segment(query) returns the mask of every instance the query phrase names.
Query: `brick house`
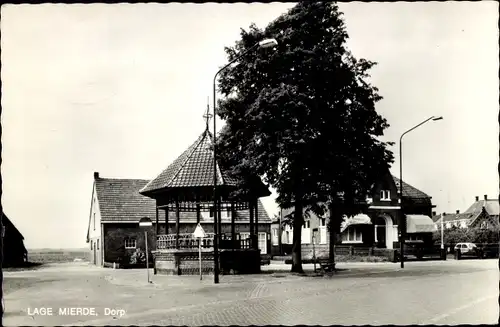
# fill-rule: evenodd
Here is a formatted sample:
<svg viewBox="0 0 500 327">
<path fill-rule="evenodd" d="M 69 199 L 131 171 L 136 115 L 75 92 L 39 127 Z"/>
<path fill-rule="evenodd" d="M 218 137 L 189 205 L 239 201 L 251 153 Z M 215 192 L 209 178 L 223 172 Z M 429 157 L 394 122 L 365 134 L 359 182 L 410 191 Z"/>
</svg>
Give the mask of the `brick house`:
<svg viewBox="0 0 500 327">
<path fill-rule="evenodd" d="M 153 225 L 148 233 L 148 248 L 155 251 L 156 243 L 156 225 L 155 221 L 156 207 L 155 200 L 142 195 L 138 192 L 148 184 L 149 180 L 139 179 L 123 179 L 101 178 L 96 171 L 94 178 L 87 237 L 87 242 L 89 246 L 89 262 L 101 266 L 105 263 L 112 265 L 114 263 L 124 263 L 137 248 L 145 249 L 144 230 L 140 228 L 138 223 L 141 218 L 148 217 L 153 221 Z M 266 254 L 270 246 L 270 239 L 269 234 L 271 221 L 262 203 L 258 200 L 259 228 L 259 246 L 262 254 Z M 196 213 L 190 212 L 182 212 L 180 219 L 180 233 L 192 233 L 196 226 Z M 248 216 L 248 210 L 236 211 L 237 216 L 236 232 L 243 236 L 249 231 Z M 165 227 L 165 219 L 164 212 L 159 211 L 159 230 L 164 233 Z M 175 212 L 169 212 L 169 230 L 175 230 Z M 202 226 L 208 232 L 212 230 L 211 223 L 203 224 L 203 218 L 208 218 L 209 213 L 202 213 Z M 230 228 L 229 223 L 224 219 L 222 223 L 223 232 L 228 232 Z M 222 212 L 223 218 L 227 216 L 228 212 Z"/>
<path fill-rule="evenodd" d="M 441 220 L 443 220 L 444 229 L 449 229 L 454 227 L 463 228 L 494 228 L 499 226 L 499 216 L 500 208 L 498 199 L 488 199 L 487 195 L 484 195 L 484 197 L 481 201 L 476 195 L 475 200 L 472 204 L 466 211 L 462 213 L 458 210 L 454 213 L 444 213 L 437 215 L 433 214 L 433 220 L 437 228 L 441 229 Z"/>
<path fill-rule="evenodd" d="M 374 187 L 372 198 L 367 198 L 368 210 L 353 217 L 345 217 L 341 225 L 340 244 L 367 247 L 374 247 L 392 249 L 399 247 L 398 232 L 398 225 L 402 218 L 399 189 L 399 179 L 387 172 Z M 432 233 L 435 229 L 434 223 L 431 218 L 433 205 L 430 196 L 403 181 L 403 188 L 404 214 L 407 220 L 407 243 L 432 241 Z M 302 240 L 303 248 L 307 250 L 313 242 L 320 246 L 327 246 L 329 242 L 329 235 L 327 231 L 328 213 L 322 219 L 311 213 L 305 219 L 302 229 Z M 281 243 L 281 248 L 290 250 L 293 239 L 293 230 L 291 226 L 286 225 L 282 228 Z M 282 218 L 293 213 L 293 209 L 282 209 Z M 273 252 L 278 252 L 279 245 L 273 245 Z M 274 224 L 272 228 L 276 230 L 280 224 Z"/>
</svg>

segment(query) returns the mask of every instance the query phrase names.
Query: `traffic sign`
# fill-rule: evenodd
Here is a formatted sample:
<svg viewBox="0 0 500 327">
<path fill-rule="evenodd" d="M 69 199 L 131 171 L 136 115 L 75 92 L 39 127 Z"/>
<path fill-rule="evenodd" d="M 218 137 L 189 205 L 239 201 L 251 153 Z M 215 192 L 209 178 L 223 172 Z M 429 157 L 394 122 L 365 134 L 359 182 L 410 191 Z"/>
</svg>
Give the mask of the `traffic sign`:
<svg viewBox="0 0 500 327">
<path fill-rule="evenodd" d="M 193 236 L 196 238 L 202 238 L 206 237 L 206 234 L 200 223 L 198 223 L 196 227 L 194 233 L 193 231 Z"/>
</svg>

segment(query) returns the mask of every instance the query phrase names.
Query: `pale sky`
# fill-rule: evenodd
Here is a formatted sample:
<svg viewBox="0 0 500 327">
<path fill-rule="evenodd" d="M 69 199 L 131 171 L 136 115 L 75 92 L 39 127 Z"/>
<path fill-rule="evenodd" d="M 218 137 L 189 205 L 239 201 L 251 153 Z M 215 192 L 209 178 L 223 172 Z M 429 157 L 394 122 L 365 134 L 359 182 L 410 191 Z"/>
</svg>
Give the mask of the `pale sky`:
<svg viewBox="0 0 500 327">
<path fill-rule="evenodd" d="M 27 248 L 85 246 L 94 170 L 100 172 L 102 177 L 151 179 L 164 169 L 194 141 L 204 129 L 203 115 L 212 92 L 212 76 L 226 61 L 224 46 L 231 46 L 239 37 L 240 28 L 247 28 L 253 21 L 261 28 L 291 7 L 292 3 L 250 4 L 173 4 L 4 5 L 1 9 L 2 146 L 3 207 L 6 213 L 23 234 Z M 425 124 L 404 138 L 404 180 L 432 196 L 438 212 L 464 210 L 473 202 L 474 196 L 498 198 L 498 190 L 498 4 L 492 2 L 340 3 L 349 36 L 348 46 L 355 56 L 379 62 L 372 72 L 372 81 L 384 98 L 376 107 L 391 125 L 384 139 L 395 141 L 394 151 L 396 160 L 391 172 L 399 177 L 399 135 L 432 115 L 443 116 L 444 120 Z M 269 214 L 277 213 L 274 196 L 263 199 Z"/>
</svg>

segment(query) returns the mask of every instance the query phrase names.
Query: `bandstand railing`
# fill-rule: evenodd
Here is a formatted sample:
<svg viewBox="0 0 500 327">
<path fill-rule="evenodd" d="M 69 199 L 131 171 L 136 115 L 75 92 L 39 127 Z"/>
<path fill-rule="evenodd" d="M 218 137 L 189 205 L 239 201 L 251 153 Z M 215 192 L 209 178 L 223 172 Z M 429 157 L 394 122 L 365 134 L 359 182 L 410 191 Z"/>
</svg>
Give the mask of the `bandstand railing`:
<svg viewBox="0 0 500 327">
<path fill-rule="evenodd" d="M 194 237 L 192 233 L 187 234 L 179 234 L 179 241 L 177 242 L 177 234 L 159 235 L 157 237 L 157 250 L 176 249 L 184 250 L 188 249 L 191 250 L 198 249 L 199 246 L 198 239 Z M 238 239 L 239 234 L 233 244 L 230 234 L 223 234 L 219 236 L 219 245 L 220 249 L 241 249 L 250 249 L 252 244 L 251 240 L 250 238 L 242 239 Z M 201 239 L 201 245 L 202 249 L 208 249 L 213 248 L 214 233 L 206 233 L 206 237 Z"/>
</svg>

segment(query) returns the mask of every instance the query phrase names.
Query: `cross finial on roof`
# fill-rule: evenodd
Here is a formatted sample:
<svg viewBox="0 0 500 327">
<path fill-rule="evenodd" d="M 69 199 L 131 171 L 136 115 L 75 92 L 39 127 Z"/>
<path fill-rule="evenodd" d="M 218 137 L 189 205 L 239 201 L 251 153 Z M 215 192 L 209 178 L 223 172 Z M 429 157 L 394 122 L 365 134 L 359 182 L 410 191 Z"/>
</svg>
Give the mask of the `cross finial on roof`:
<svg viewBox="0 0 500 327">
<path fill-rule="evenodd" d="M 207 102 L 207 108 L 206 112 L 203 116 L 203 117 L 206 121 L 206 128 L 208 131 L 209 127 L 209 122 L 210 120 L 213 116 L 210 112 L 209 104 Z"/>
</svg>

